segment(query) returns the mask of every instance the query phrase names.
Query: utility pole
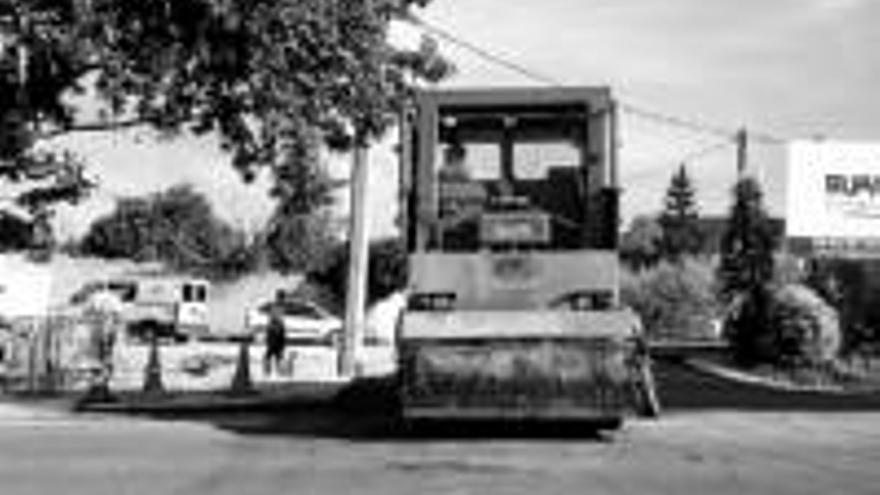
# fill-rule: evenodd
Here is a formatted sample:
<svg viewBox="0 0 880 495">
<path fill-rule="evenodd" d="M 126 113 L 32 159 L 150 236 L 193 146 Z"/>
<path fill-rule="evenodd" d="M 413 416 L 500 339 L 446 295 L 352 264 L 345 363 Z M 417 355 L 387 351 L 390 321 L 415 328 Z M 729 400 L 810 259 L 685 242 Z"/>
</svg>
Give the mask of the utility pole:
<svg viewBox="0 0 880 495">
<path fill-rule="evenodd" d="M 744 178 L 748 165 L 748 134 L 746 128 L 742 127 L 736 134 L 737 152 L 737 179 L 740 180 Z"/>
<path fill-rule="evenodd" d="M 349 225 L 349 257 L 348 288 L 346 292 L 346 309 L 343 336 L 340 343 L 338 366 L 339 375 L 346 378 L 356 377 L 358 372 L 358 364 L 365 331 L 365 309 L 368 268 L 368 250 L 367 205 L 366 196 L 368 180 L 367 148 L 365 137 L 359 130 L 356 132 L 351 175 Z"/>
<path fill-rule="evenodd" d="M 608 111 L 608 151 L 607 149 L 609 167 L 608 186 L 617 189 L 618 187 L 618 154 L 619 140 L 618 136 L 619 128 L 618 129 L 619 121 L 618 105 L 617 101 L 612 101 L 609 106 Z"/>
</svg>

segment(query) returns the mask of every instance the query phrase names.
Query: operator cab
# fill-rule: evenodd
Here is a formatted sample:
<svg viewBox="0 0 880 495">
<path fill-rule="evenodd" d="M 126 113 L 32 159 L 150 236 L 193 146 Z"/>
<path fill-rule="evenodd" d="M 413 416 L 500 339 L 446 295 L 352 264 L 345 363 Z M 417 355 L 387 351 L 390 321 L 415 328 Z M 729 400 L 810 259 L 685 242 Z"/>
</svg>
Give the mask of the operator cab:
<svg viewBox="0 0 880 495">
<path fill-rule="evenodd" d="M 590 108 L 583 100 L 540 103 L 470 104 L 454 101 L 444 102 L 442 96 L 421 106 L 419 119 L 409 145 L 415 154 L 411 180 L 414 186 L 408 207 L 409 220 L 407 232 L 411 251 L 462 253 L 511 250 L 560 251 L 615 248 L 616 223 L 607 220 L 616 217 L 616 195 L 608 188 L 594 151 L 602 145 L 591 141 L 596 139 Z"/>
</svg>

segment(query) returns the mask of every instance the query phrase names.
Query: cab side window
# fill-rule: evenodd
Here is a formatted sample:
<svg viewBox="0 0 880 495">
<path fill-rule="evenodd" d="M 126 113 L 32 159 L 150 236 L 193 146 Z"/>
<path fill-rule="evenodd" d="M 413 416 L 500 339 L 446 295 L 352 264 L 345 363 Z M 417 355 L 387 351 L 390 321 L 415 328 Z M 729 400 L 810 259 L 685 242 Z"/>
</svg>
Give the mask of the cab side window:
<svg viewBox="0 0 880 495">
<path fill-rule="evenodd" d="M 203 285 L 186 283 L 182 287 L 182 298 L 183 302 L 205 302 L 207 299 L 207 287 Z"/>
<path fill-rule="evenodd" d="M 193 302 L 195 294 L 194 287 L 189 284 L 184 284 L 182 288 L 182 298 L 183 302 Z"/>
</svg>

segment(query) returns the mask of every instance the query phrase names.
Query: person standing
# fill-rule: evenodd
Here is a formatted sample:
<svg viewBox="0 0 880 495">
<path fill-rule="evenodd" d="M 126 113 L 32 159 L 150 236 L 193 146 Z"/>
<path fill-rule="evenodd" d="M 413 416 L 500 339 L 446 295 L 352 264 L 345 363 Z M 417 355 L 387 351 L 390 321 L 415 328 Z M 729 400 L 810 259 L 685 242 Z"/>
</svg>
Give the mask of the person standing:
<svg viewBox="0 0 880 495">
<path fill-rule="evenodd" d="M 281 314 L 281 308 L 277 304 L 272 307 L 269 315 L 269 319 L 266 330 L 266 346 L 264 362 L 264 372 L 266 376 L 270 376 L 273 372 L 273 368 L 275 374 L 280 374 L 282 359 L 283 361 L 286 344 L 286 338 L 284 324 Z"/>
</svg>

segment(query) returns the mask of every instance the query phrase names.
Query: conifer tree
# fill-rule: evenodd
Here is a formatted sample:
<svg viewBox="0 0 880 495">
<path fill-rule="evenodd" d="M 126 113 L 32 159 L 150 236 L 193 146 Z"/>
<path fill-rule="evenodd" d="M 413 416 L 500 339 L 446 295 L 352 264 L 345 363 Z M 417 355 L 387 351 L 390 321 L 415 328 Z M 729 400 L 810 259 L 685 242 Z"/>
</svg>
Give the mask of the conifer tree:
<svg viewBox="0 0 880 495">
<path fill-rule="evenodd" d="M 734 201 L 725 231 L 721 240 L 721 260 L 719 268 L 719 275 L 723 296 L 732 296 L 763 287 L 773 279 L 774 264 L 773 253 L 776 248 L 777 240 L 773 232 L 771 222 L 763 204 L 763 196 L 758 182 L 753 178 L 744 178 L 737 183 L 734 190 Z"/>
<path fill-rule="evenodd" d="M 747 365 L 768 359 L 768 349 L 773 349 L 772 304 L 774 265 L 773 253 L 776 247 L 776 241 L 768 215 L 764 209 L 760 187 L 754 178 L 746 178 L 739 181 L 734 188 L 734 201 L 725 231 L 721 240 L 721 258 L 718 271 L 722 300 L 728 303 L 730 309 L 725 332 L 731 344 L 735 360 L 742 364 Z"/>
<path fill-rule="evenodd" d="M 698 222 L 698 211 L 695 198 L 695 189 L 686 169 L 685 165 L 681 165 L 677 172 L 673 175 L 666 193 L 663 211 L 660 216 L 659 222 L 663 232 L 661 247 L 662 257 L 674 261 L 680 260 L 684 254 L 698 254 L 703 249 L 703 237 Z"/>
</svg>

